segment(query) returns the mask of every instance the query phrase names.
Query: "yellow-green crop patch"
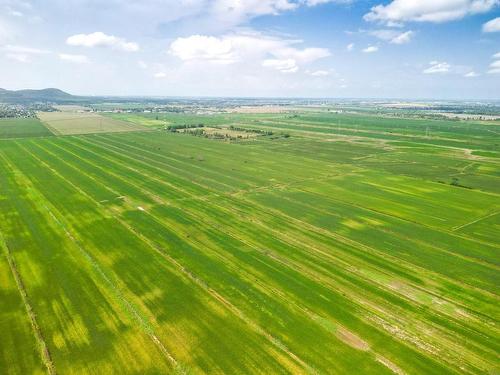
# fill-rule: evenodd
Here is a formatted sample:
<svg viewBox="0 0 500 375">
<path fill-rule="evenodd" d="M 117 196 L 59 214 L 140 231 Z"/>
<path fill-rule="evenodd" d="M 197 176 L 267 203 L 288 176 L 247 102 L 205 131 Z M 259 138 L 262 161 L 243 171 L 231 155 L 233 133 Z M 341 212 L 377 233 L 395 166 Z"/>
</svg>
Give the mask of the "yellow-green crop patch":
<svg viewBox="0 0 500 375">
<path fill-rule="evenodd" d="M 64 111 L 66 112 L 38 112 L 37 115 L 42 122 L 56 135 L 69 135 L 84 134 L 99 133 L 122 132 L 146 130 L 140 125 L 103 116 L 90 112 Z"/>
<path fill-rule="evenodd" d="M 0 295 L 3 304 L 0 313 L 0 371 L 7 369 L 12 373 L 107 374 L 170 373 L 281 374 L 329 373 L 396 374 L 485 374 L 497 372 L 500 339 L 498 293 L 500 263 L 498 229 L 500 197 L 494 186 L 500 167 L 495 158 L 471 158 L 468 149 L 489 150 L 497 141 L 477 123 L 474 140 L 466 141 L 468 130 L 442 120 L 439 125 L 445 135 L 427 140 L 415 129 L 420 123 L 399 121 L 385 124 L 416 135 L 412 140 L 394 140 L 384 127 L 384 119 L 375 119 L 373 132 L 367 120 L 359 119 L 365 135 L 345 138 L 357 125 L 352 115 L 344 118 L 344 134 L 336 134 L 337 119 L 308 113 L 308 122 L 317 122 L 313 134 L 300 132 L 299 120 L 273 117 L 261 123 L 264 115 L 237 115 L 238 125 L 256 129 L 288 129 L 291 138 L 258 137 L 242 142 L 222 142 L 192 135 L 162 131 L 97 134 L 9 140 L 0 143 Z M 221 128 L 230 122 L 230 115 L 221 119 Z M 185 123 L 196 123 L 195 115 L 189 115 Z M 182 115 L 175 115 L 175 121 L 182 124 Z M 470 143 L 460 150 L 455 143 Z"/>
</svg>

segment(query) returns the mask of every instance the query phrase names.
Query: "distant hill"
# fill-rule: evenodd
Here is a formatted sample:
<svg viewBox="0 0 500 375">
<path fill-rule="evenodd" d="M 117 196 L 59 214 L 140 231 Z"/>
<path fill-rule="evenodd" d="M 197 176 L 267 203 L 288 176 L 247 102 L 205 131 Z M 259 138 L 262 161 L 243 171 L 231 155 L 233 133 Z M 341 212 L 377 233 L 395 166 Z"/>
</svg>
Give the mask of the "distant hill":
<svg viewBox="0 0 500 375">
<path fill-rule="evenodd" d="M 82 97 L 74 96 L 61 90 L 55 88 L 51 88 L 36 90 L 29 89 L 23 90 L 7 90 L 0 88 L 0 102 L 7 103 L 17 103 L 21 104 L 37 102 L 50 103 L 72 103 L 81 102 L 83 98 Z"/>
</svg>

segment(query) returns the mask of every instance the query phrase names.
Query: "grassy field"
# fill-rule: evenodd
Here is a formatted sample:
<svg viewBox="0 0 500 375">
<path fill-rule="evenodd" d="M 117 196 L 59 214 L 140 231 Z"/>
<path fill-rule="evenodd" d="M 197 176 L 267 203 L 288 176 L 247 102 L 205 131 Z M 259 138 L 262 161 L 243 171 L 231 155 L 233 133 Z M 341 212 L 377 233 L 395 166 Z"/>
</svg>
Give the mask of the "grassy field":
<svg viewBox="0 0 500 375">
<path fill-rule="evenodd" d="M 145 128 L 140 125 L 114 119 L 90 112 L 64 111 L 59 112 L 38 112 L 37 115 L 42 122 L 56 135 L 67 135 L 116 132 L 122 132 L 144 130 Z"/>
<path fill-rule="evenodd" d="M 37 119 L 33 118 L 9 118 L 7 119 L 0 119 L 0 139 L 13 138 L 35 137 L 50 136 L 53 134 Z"/>
<path fill-rule="evenodd" d="M 3 140 L 0 144 L 0 292 L 6 307 L 0 310 L 0 370 L 9 374 L 152 373 L 196 373 L 443 374 L 492 374 L 499 371 L 499 302 L 500 161 L 497 157 L 499 124 L 495 123 L 395 119 L 310 112 L 296 116 L 285 114 L 247 114 L 204 116 L 163 115 L 162 122 L 244 127 L 290 133 L 290 138 L 258 137 L 240 142 L 224 142 L 185 134 L 157 131 Z M 150 119 L 152 115 L 133 115 Z"/>
</svg>

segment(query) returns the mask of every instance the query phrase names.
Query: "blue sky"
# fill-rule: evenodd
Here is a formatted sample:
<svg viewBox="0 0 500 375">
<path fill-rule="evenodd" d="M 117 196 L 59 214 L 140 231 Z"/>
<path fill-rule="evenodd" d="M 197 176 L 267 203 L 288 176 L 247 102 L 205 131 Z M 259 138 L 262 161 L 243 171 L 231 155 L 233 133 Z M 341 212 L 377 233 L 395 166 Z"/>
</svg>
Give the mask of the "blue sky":
<svg viewBox="0 0 500 375">
<path fill-rule="evenodd" d="M 96 95 L 343 97 L 467 99 L 500 99 L 500 0 L 249 0 L 42 0 L 0 0 L 0 87 L 11 89 L 57 87 L 75 94 Z"/>
</svg>

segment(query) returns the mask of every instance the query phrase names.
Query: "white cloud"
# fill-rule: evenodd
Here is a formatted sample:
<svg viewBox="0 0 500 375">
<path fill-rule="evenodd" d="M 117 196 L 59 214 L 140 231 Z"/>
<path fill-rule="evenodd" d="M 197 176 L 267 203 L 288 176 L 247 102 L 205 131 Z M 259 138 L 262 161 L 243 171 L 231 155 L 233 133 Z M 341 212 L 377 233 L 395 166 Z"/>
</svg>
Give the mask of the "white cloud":
<svg viewBox="0 0 500 375">
<path fill-rule="evenodd" d="M 500 17 L 498 17 L 496 18 L 491 20 L 485 23 L 484 23 L 482 28 L 483 32 L 489 32 L 487 33 L 496 32 L 500 32 Z"/>
<path fill-rule="evenodd" d="M 262 62 L 262 66 L 264 67 L 273 68 L 283 73 L 294 73 L 298 71 L 300 69 L 298 68 L 296 60 L 292 59 L 267 59 Z"/>
<path fill-rule="evenodd" d="M 16 45 L 7 45 L 1 48 L 3 49 L 3 50 L 14 53 L 27 54 L 46 54 L 51 52 L 49 51 L 35 48 Z"/>
<path fill-rule="evenodd" d="M 68 37 L 66 41 L 67 44 L 72 46 L 95 47 L 108 47 L 119 50 L 130 52 L 134 52 L 139 50 L 139 45 L 133 42 L 129 42 L 122 38 L 106 34 L 102 32 L 96 32 L 88 34 L 79 34 Z"/>
<path fill-rule="evenodd" d="M 373 53 L 378 51 L 380 49 L 376 46 L 368 46 L 368 47 L 362 50 L 365 53 Z"/>
<path fill-rule="evenodd" d="M 26 63 L 30 62 L 30 60 L 29 56 L 25 54 L 11 53 L 7 53 L 6 56 L 8 59 L 16 61 L 22 63 Z"/>
<path fill-rule="evenodd" d="M 326 70 L 322 70 L 310 71 L 306 71 L 306 73 L 312 76 L 317 77 L 321 77 L 328 76 L 332 73 L 331 72 Z"/>
<path fill-rule="evenodd" d="M 410 42 L 414 32 L 410 30 L 405 32 L 400 32 L 395 30 L 387 29 L 383 29 L 379 30 L 373 30 L 368 33 L 382 40 L 388 41 L 389 43 L 396 44 L 404 44 Z"/>
<path fill-rule="evenodd" d="M 500 60 L 497 60 L 490 64 L 490 69 L 488 71 L 489 74 L 499 74 L 500 72 Z"/>
<path fill-rule="evenodd" d="M 347 0 L 306 0 L 301 0 L 303 1 L 301 2 L 310 7 L 324 4 L 333 2 L 348 3 L 351 1 Z"/>
<path fill-rule="evenodd" d="M 353 50 L 355 45 L 354 43 L 351 43 L 347 45 L 346 48 L 348 51 L 352 51 Z"/>
<path fill-rule="evenodd" d="M 395 44 L 405 44 L 410 42 L 414 34 L 414 32 L 410 30 L 402 33 L 396 36 L 390 40 L 390 43 Z"/>
<path fill-rule="evenodd" d="M 58 56 L 62 61 L 65 61 L 79 64 L 88 63 L 89 61 L 88 57 L 84 55 L 59 53 Z"/>
<path fill-rule="evenodd" d="M 193 35 L 185 38 L 177 38 L 170 46 L 169 52 L 173 55 L 185 61 L 194 60 L 205 60 L 209 62 L 225 64 L 235 63 L 238 57 L 234 48 L 232 38 L 220 38 L 211 36 L 197 35 Z"/>
<path fill-rule="evenodd" d="M 297 9 L 302 6 L 312 7 L 328 3 L 350 3 L 350 0 L 214 0 L 209 10 L 209 17 L 216 22 L 228 26 L 235 26 L 243 24 L 253 18 L 265 15 L 277 15 L 287 11 L 292 11 Z"/>
<path fill-rule="evenodd" d="M 499 69 L 500 69 L 500 60 L 497 60 L 490 64 L 490 68 Z"/>
<path fill-rule="evenodd" d="M 404 0 L 394 0 L 386 5 L 378 5 L 371 8 L 371 11 L 364 16 L 365 21 L 378 21 L 388 23 L 401 23 L 410 21 L 421 22 L 432 22 L 437 23 L 450 21 L 460 19 L 467 15 L 487 12 L 499 4 L 500 0 Z"/>
<path fill-rule="evenodd" d="M 31 62 L 33 56 L 38 55 L 46 54 L 50 53 L 50 51 L 29 47 L 22 46 L 18 45 L 12 45 L 8 44 L 4 46 L 0 46 L 0 50 L 6 52 L 5 56 L 9 59 L 12 60 L 23 63 Z"/>
<path fill-rule="evenodd" d="M 424 74 L 446 73 L 450 71 L 451 65 L 446 62 L 431 61 L 429 64 L 430 66 L 423 71 Z"/>
<path fill-rule="evenodd" d="M 464 75 L 464 77 L 469 78 L 474 78 L 479 76 L 481 75 L 473 71 L 469 72 Z"/>
<path fill-rule="evenodd" d="M 290 72 L 298 70 L 299 65 L 306 65 L 320 59 L 332 55 L 328 49 L 312 47 L 301 49 L 294 46 L 303 42 L 299 40 L 293 40 L 270 36 L 247 30 L 218 37 L 201 35 L 194 35 L 184 38 L 179 38 L 172 42 L 169 49 L 169 53 L 188 63 L 204 62 L 224 65 L 247 62 L 251 62 L 267 67 L 273 67 L 278 70 Z"/>
<path fill-rule="evenodd" d="M 165 78 L 167 77 L 166 73 L 162 72 L 157 72 L 159 73 L 154 74 L 154 78 L 161 79 L 161 78 Z"/>
<path fill-rule="evenodd" d="M 500 52 L 497 53 L 492 56 L 493 59 L 500 59 Z"/>
</svg>

